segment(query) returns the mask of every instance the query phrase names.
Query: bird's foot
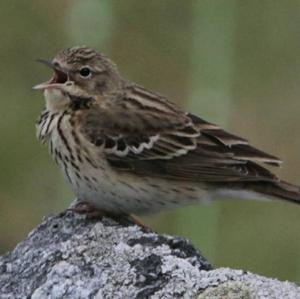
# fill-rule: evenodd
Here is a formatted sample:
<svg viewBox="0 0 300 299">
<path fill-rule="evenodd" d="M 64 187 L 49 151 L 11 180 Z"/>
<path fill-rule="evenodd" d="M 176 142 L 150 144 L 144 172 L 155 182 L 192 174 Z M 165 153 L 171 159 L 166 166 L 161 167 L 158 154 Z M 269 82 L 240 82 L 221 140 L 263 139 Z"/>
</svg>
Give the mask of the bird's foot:
<svg viewBox="0 0 300 299">
<path fill-rule="evenodd" d="M 78 201 L 74 206 L 69 209 L 70 210 L 76 213 L 80 214 L 84 214 L 89 219 L 97 219 L 101 220 L 104 216 L 108 215 L 106 211 L 101 209 L 97 208 L 89 202 L 85 201 Z"/>
<path fill-rule="evenodd" d="M 90 202 L 84 201 L 79 201 L 72 207 L 68 209 L 76 213 L 86 215 L 86 218 L 93 220 L 102 220 L 104 216 L 112 219 L 119 223 L 119 224 L 126 225 L 134 224 L 142 228 L 145 231 L 150 233 L 151 229 L 142 223 L 139 219 L 132 215 L 128 214 L 119 214 L 100 209 L 96 207 L 92 204 Z"/>
</svg>

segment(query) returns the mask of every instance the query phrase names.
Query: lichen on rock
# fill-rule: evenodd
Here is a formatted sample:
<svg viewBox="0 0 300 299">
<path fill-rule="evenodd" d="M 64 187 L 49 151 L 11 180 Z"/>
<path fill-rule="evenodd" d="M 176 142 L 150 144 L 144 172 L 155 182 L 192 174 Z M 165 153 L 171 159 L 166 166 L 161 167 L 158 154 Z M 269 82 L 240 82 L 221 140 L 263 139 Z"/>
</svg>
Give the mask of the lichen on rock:
<svg viewBox="0 0 300 299">
<path fill-rule="evenodd" d="M 300 289 L 291 283 L 285 283 L 237 270 L 225 269 L 213 269 L 203 256 L 187 241 L 181 238 L 148 232 L 135 225 L 121 225 L 109 218 L 105 218 L 101 221 L 92 221 L 68 211 L 59 215 L 46 218 L 33 232 L 13 250 L 0 258 L 0 299 L 6 299 L 31 298 L 35 299 L 46 298 L 100 298 L 195 298 L 200 294 L 200 298 L 212 298 L 206 294 L 225 294 L 241 292 L 249 294 L 249 298 L 290 298 L 300 298 Z M 233 287 L 238 288 L 237 292 Z"/>
</svg>

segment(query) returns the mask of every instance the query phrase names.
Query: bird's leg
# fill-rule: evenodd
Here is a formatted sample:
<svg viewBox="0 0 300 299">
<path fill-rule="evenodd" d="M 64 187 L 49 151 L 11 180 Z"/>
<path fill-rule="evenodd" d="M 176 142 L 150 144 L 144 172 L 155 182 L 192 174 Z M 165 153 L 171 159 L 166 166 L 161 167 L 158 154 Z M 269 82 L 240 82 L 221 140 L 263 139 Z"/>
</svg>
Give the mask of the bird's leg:
<svg viewBox="0 0 300 299">
<path fill-rule="evenodd" d="M 109 216 L 109 213 L 106 211 L 98 208 L 94 206 L 94 205 L 87 201 L 78 201 L 68 210 L 70 210 L 76 213 L 81 214 L 85 214 L 87 218 L 92 219 L 101 219 L 105 216 Z"/>
<path fill-rule="evenodd" d="M 108 217 L 123 225 L 134 224 L 140 227 L 144 230 L 147 231 L 151 231 L 151 229 L 142 223 L 139 219 L 134 216 L 130 214 L 119 214 L 100 209 L 96 207 L 92 204 L 90 202 L 84 201 L 78 201 L 70 208 L 68 209 L 76 213 L 83 214 L 85 214 L 88 219 L 97 219 L 102 220 L 103 217 Z"/>
<path fill-rule="evenodd" d="M 131 214 L 127 215 L 128 220 L 129 220 L 133 223 L 140 227 L 145 231 L 147 232 L 151 232 L 152 231 L 151 228 L 144 224 L 136 217 Z"/>
</svg>

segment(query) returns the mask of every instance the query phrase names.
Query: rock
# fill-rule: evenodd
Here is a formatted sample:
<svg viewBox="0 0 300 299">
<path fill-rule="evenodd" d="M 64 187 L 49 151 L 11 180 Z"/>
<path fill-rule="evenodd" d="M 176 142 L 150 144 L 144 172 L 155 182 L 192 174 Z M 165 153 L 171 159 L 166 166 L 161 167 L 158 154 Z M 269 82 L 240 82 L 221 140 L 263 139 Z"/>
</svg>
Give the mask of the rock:
<svg viewBox="0 0 300 299">
<path fill-rule="evenodd" d="M 293 284 L 263 277 L 242 271 L 229 269 L 213 269 L 203 256 L 187 241 L 181 238 L 168 236 L 145 231 L 135 225 L 121 225 L 109 218 L 105 218 L 101 221 L 92 221 L 71 212 L 66 212 L 60 215 L 48 217 L 22 242 L 11 252 L 0 258 L 0 298 L 30 298 L 34 299 L 47 298 L 117 298 L 197 298 L 254 298 L 300 298 L 300 288 Z"/>
</svg>

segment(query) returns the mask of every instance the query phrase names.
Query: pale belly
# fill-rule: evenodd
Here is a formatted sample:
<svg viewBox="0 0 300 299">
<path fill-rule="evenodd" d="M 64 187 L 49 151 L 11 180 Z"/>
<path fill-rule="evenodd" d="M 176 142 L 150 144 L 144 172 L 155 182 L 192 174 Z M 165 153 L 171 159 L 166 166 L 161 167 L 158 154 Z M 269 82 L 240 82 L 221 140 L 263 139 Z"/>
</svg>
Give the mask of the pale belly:
<svg viewBox="0 0 300 299">
<path fill-rule="evenodd" d="M 57 163 L 62 170 L 76 196 L 80 200 L 89 202 L 100 209 L 116 213 L 129 213 L 142 214 L 153 213 L 174 208 L 192 203 L 196 203 L 207 194 L 208 191 L 196 184 L 177 181 L 178 182 L 138 176 L 122 172 L 117 172 L 111 168 L 102 153 L 97 147 L 84 140 L 80 140 L 80 147 L 71 134 L 68 137 L 65 132 L 72 132 L 64 127 L 65 138 L 69 141 L 67 145 L 55 128 L 49 140 L 51 153 Z M 72 149 L 72 154 L 66 150 L 68 147 Z M 69 122 L 65 122 L 66 127 Z"/>
<path fill-rule="evenodd" d="M 143 177 L 134 176 L 129 174 L 117 173 L 110 169 L 110 166 L 106 165 L 100 168 L 95 168 L 84 163 L 79 166 L 81 170 L 80 174 L 71 164 L 67 170 L 63 165 L 60 165 L 66 177 L 71 184 L 72 189 L 79 200 L 87 201 L 91 203 L 95 206 L 101 209 L 117 213 L 129 213 L 142 214 L 155 213 L 164 210 L 172 209 L 181 206 L 199 202 L 200 198 L 206 196 L 207 191 L 196 186 L 187 185 L 184 183 L 179 183 L 175 184 L 166 180 L 165 181 Z"/>
<path fill-rule="evenodd" d="M 197 203 L 202 196 L 206 195 L 207 192 L 196 187 L 174 185 L 167 181 L 159 181 L 152 179 L 150 180 L 146 178 L 120 174 L 116 175 L 111 172 L 104 172 L 91 169 L 87 169 L 83 172 L 85 180 L 80 180 L 78 184 L 71 183 L 74 192 L 78 199 L 90 202 L 98 208 L 117 213 L 128 213 L 143 214 L 154 213 L 193 203 Z M 71 180 L 78 182 L 78 178 L 72 175 Z"/>
</svg>

